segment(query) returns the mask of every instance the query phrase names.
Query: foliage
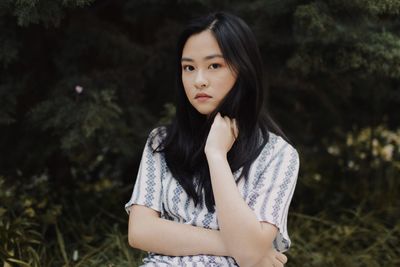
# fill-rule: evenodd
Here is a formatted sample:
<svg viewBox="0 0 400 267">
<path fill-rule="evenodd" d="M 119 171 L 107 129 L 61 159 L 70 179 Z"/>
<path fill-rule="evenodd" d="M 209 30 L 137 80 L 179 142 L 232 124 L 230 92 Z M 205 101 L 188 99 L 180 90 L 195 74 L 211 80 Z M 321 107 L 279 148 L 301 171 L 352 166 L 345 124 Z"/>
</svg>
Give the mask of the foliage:
<svg viewBox="0 0 400 267">
<path fill-rule="evenodd" d="M 307 164 L 303 168 L 303 175 L 299 183 L 303 184 L 295 194 L 294 203 L 295 207 L 289 215 L 289 227 L 294 246 L 289 252 L 291 266 L 397 266 L 400 253 L 398 246 L 400 226 L 398 218 L 400 211 L 400 202 L 398 198 L 400 167 L 400 130 L 393 131 L 381 124 L 375 128 L 368 128 L 354 129 L 346 133 L 341 133 L 341 137 L 334 140 L 324 139 L 325 156 L 314 160 L 313 164 Z"/>
<path fill-rule="evenodd" d="M 44 223 L 48 224 L 54 222 L 61 212 L 61 206 L 49 202 L 50 198 L 44 197 L 50 193 L 46 184 L 47 178 L 46 174 L 32 179 L 32 184 L 22 184 L 19 180 L 11 185 L 7 183 L 5 178 L 0 176 L 0 240 L 2 241 L 0 247 L 0 254 L 2 259 L 9 264 L 16 263 L 21 266 L 40 266 L 40 254 L 37 249 L 40 244 L 44 241 L 43 238 L 40 225 Z"/>
<path fill-rule="evenodd" d="M 175 79 L 173 65 L 177 34 L 188 19 L 209 11 L 226 10 L 236 13 L 249 23 L 259 42 L 265 69 L 264 75 L 268 90 L 267 106 L 298 149 L 301 157 L 301 171 L 289 218 L 293 246 L 289 253 L 289 266 L 395 266 L 399 264 L 399 220 L 400 128 L 400 44 L 399 25 L 400 0 L 326 0 L 255 0 L 251 1 L 229 0 L 223 1 L 201 0 L 182 1 L 34 0 L 3 0 L 0 6 L 0 260 L 12 266 L 135 266 L 144 253 L 129 248 L 126 239 L 126 216 L 122 207 L 130 195 L 145 139 L 154 126 L 169 122 L 175 111 L 173 87 Z"/>
<path fill-rule="evenodd" d="M 4 178 L 1 178 L 0 189 L 0 240 L 0 251 L 1 259 L 5 261 L 5 266 L 136 266 L 144 253 L 129 248 L 126 231 L 126 223 L 121 213 L 115 214 L 110 212 L 111 208 L 122 201 L 121 197 L 114 197 L 123 194 L 118 184 L 104 178 L 95 183 L 87 183 L 83 182 L 77 183 L 78 187 L 77 191 L 59 192 L 53 189 L 47 175 L 43 174 L 39 177 L 31 177 L 29 185 L 18 181 L 12 185 L 6 183 Z M 108 199 L 112 199 L 116 202 L 109 203 Z"/>
<path fill-rule="evenodd" d="M 379 219 L 378 212 L 374 211 L 367 212 L 360 209 L 354 210 L 343 210 L 338 217 L 332 218 L 325 212 L 312 217 L 304 214 L 292 213 L 291 227 L 296 230 L 291 232 L 293 243 L 293 247 L 290 251 L 289 255 L 288 266 L 353 266 L 396 266 L 400 263 L 399 259 L 400 251 L 398 247 L 399 243 L 400 225 L 397 221 L 395 227 L 389 227 L 383 219 Z"/>
</svg>

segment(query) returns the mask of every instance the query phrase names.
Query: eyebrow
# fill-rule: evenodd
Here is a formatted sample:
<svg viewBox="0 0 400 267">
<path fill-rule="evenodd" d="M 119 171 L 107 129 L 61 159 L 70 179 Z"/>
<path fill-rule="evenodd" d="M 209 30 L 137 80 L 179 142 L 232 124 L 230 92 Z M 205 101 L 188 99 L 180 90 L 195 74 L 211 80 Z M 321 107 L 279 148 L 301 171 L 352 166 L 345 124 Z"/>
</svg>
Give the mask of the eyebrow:
<svg viewBox="0 0 400 267">
<path fill-rule="evenodd" d="M 209 60 L 215 58 L 222 58 L 224 57 L 220 54 L 211 54 L 213 55 L 209 55 L 203 58 L 203 60 Z M 181 61 L 185 61 L 194 62 L 194 60 L 190 58 L 186 57 L 183 57 L 182 56 Z"/>
</svg>

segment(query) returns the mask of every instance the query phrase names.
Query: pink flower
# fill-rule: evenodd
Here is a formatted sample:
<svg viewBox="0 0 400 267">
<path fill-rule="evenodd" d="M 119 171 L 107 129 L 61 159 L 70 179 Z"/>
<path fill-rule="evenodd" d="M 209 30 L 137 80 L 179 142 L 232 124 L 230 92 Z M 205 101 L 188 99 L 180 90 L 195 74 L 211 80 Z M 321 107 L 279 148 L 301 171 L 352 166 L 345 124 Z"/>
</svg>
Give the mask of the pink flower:
<svg viewBox="0 0 400 267">
<path fill-rule="evenodd" d="M 78 94 L 82 93 L 83 89 L 83 87 L 79 85 L 77 85 L 76 87 L 75 85 L 75 90 Z"/>
</svg>

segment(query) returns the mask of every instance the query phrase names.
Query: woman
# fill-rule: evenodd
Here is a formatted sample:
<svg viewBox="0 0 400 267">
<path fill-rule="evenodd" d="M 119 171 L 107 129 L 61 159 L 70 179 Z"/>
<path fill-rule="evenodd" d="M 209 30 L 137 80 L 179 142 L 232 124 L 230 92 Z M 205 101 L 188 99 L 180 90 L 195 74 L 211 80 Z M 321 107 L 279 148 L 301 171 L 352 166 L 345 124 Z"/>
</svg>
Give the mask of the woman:
<svg viewBox="0 0 400 267">
<path fill-rule="evenodd" d="M 299 166 L 298 153 L 288 142 L 284 135 L 267 114 L 264 103 L 261 57 L 254 37 L 248 26 L 239 18 L 229 13 L 219 12 L 192 21 L 182 33 L 178 43 L 176 116 L 170 125 L 155 128 L 150 134 L 145 146 L 131 200 L 124 206 L 129 214 L 128 238 L 131 246 L 150 253 L 143 261 L 145 266 L 281 266 L 288 260 L 283 253 L 290 245 L 286 224 L 289 205 L 295 188 Z"/>
</svg>

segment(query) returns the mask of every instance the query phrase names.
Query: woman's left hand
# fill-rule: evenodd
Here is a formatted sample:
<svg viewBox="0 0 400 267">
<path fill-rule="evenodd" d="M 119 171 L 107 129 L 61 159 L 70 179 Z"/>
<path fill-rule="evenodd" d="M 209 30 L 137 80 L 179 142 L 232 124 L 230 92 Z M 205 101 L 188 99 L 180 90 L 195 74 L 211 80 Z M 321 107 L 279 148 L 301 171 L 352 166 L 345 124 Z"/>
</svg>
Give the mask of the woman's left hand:
<svg viewBox="0 0 400 267">
<path fill-rule="evenodd" d="M 219 112 L 215 117 L 206 141 L 205 150 L 206 155 L 210 153 L 214 154 L 218 154 L 226 155 L 229 151 L 233 145 L 237 138 L 239 133 L 236 120 L 230 118 L 226 116 L 222 117 Z"/>
<path fill-rule="evenodd" d="M 286 256 L 286 255 L 275 250 L 276 249 L 271 249 L 260 262 L 253 266 L 256 267 L 284 267 L 288 260 Z"/>
</svg>

